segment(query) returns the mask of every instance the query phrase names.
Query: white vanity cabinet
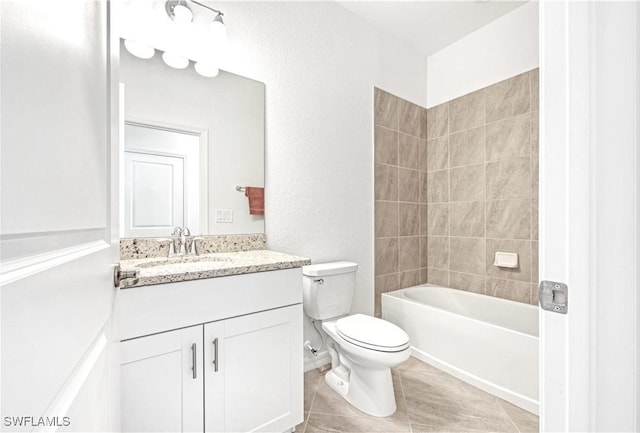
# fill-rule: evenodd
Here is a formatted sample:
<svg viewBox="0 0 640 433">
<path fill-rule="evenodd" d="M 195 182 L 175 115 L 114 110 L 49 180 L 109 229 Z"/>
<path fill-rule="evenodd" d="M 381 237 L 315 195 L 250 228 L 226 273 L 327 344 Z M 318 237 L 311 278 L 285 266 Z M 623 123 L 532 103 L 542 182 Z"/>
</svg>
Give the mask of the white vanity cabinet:
<svg viewBox="0 0 640 433">
<path fill-rule="evenodd" d="M 121 343 L 121 418 L 122 430 L 126 432 L 199 432 L 203 432 L 203 390 L 202 325 L 187 328 L 135 339 Z"/>
<path fill-rule="evenodd" d="M 298 305 L 244 316 L 204 325 L 205 368 L 204 385 L 205 432 L 285 431 L 298 423 L 299 412 L 302 408 L 303 376 L 302 368 L 291 368 L 298 364 L 301 352 L 302 332 L 302 306 Z M 292 340 L 299 344 L 291 344 Z"/>
<path fill-rule="evenodd" d="M 300 268 L 122 290 L 120 302 L 123 313 L 137 314 L 122 322 L 122 333 L 126 339 L 121 344 L 121 415 L 123 431 L 189 431 L 210 432 L 285 431 L 302 422 L 303 408 L 302 312 Z M 240 304 L 233 308 L 219 309 L 230 302 Z M 186 302 L 183 296 L 190 296 L 193 304 Z M 191 304 L 190 313 L 181 310 Z M 205 320 L 207 309 L 212 320 Z M 166 317 L 156 317 L 152 310 Z M 192 325 L 195 317 L 200 323 Z"/>
</svg>

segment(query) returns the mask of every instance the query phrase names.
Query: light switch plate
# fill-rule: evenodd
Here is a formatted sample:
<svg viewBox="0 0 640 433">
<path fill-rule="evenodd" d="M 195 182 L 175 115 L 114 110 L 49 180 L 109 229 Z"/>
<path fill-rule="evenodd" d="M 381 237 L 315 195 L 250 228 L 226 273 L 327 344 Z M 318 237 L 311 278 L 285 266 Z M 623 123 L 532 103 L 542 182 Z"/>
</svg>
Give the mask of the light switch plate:
<svg viewBox="0 0 640 433">
<path fill-rule="evenodd" d="M 233 221 L 233 212 L 232 210 L 224 209 L 219 209 L 217 210 L 216 211 L 216 222 L 219 223 L 232 223 Z"/>
</svg>

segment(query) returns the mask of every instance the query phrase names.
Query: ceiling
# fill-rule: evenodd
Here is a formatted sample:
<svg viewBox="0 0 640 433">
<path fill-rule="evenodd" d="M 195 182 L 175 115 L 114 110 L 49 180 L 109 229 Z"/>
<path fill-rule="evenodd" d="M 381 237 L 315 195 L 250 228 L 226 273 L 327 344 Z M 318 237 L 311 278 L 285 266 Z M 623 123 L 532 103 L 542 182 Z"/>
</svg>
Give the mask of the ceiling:
<svg viewBox="0 0 640 433">
<path fill-rule="evenodd" d="M 389 35 L 403 41 L 425 55 L 429 55 L 447 46 L 509 12 L 526 3 L 526 1 L 484 1 L 480 0 L 472 1 L 350 1 L 338 0 L 339 4 Z"/>
</svg>

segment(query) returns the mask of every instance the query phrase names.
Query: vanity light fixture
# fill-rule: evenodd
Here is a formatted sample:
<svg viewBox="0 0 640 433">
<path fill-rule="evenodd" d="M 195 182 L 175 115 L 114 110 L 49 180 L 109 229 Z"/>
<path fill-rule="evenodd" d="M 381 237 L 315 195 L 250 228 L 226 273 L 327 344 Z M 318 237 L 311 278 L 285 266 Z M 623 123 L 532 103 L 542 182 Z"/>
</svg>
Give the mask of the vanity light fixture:
<svg viewBox="0 0 640 433">
<path fill-rule="evenodd" d="M 168 0 L 165 4 L 165 11 L 174 23 L 178 25 L 175 29 L 179 37 L 183 32 L 190 35 L 197 34 L 188 27 L 183 27 L 194 23 L 194 13 L 190 5 L 192 3 L 208 10 L 215 14 L 208 26 L 212 44 L 220 44 L 226 39 L 226 27 L 223 20 L 223 12 L 208 6 L 196 0 Z M 172 68 L 181 69 L 188 68 L 191 58 L 195 64 L 194 68 L 199 75 L 210 78 L 217 76 L 219 71 L 215 62 L 210 58 L 206 60 L 199 60 L 198 56 L 186 58 L 179 50 L 170 49 L 167 52 L 165 48 L 159 48 L 160 51 L 165 51 L 162 55 L 163 62 Z M 155 47 L 133 39 L 129 39 L 123 38 L 125 47 L 132 55 L 144 59 L 149 59 L 153 57 L 155 53 Z"/>
<path fill-rule="evenodd" d="M 219 69 L 211 62 L 202 61 L 195 63 L 194 68 L 196 72 L 200 75 L 204 77 L 211 78 L 216 77 L 219 73 Z"/>
<path fill-rule="evenodd" d="M 183 69 L 187 68 L 189 64 L 189 60 L 188 58 L 177 55 L 170 52 L 164 52 L 162 56 L 164 63 L 173 68 L 178 69 Z"/>
<path fill-rule="evenodd" d="M 149 45 L 133 40 L 128 40 L 128 39 L 123 41 L 126 49 L 133 55 L 142 59 L 149 59 L 153 57 L 155 53 L 155 49 Z"/>
<path fill-rule="evenodd" d="M 180 23 L 188 23 L 193 21 L 193 13 L 191 9 L 187 4 L 186 0 L 170 0 L 166 2 L 165 7 L 167 13 L 175 22 Z"/>
</svg>

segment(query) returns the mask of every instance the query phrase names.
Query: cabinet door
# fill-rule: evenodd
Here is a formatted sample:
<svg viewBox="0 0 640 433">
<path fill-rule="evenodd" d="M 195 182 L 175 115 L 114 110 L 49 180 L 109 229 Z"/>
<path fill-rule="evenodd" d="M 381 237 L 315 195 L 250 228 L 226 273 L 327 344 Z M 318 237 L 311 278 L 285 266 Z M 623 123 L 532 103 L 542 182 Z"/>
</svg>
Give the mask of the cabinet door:
<svg viewBox="0 0 640 433">
<path fill-rule="evenodd" d="M 297 305 L 252 314 L 205 325 L 205 369 L 205 432 L 221 431 L 245 432 L 252 431 L 283 431 L 303 421 L 302 306 Z M 217 341 L 217 359 L 216 355 L 215 341 Z"/>
<path fill-rule="evenodd" d="M 130 340 L 121 343 L 121 411 L 122 431 L 127 432 L 203 432 L 203 404 L 202 325 Z"/>
</svg>

